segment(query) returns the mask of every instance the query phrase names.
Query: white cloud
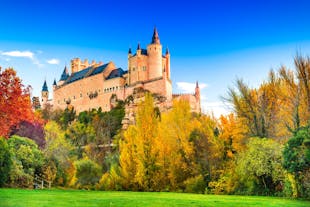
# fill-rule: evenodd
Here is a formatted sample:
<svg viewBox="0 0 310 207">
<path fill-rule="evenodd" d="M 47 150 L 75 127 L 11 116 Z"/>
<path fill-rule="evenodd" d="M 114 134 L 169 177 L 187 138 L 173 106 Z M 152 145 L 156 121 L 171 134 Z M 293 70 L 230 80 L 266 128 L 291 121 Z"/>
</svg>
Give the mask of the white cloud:
<svg viewBox="0 0 310 207">
<path fill-rule="evenodd" d="M 54 59 L 47 60 L 48 65 L 49 64 L 53 64 L 58 65 L 60 61 L 58 59 L 52 58 Z"/>
<path fill-rule="evenodd" d="M 15 50 L 13 51 L 5 51 L 7 52 L 0 51 L 0 55 L 3 56 L 8 57 L 27 58 L 31 60 L 33 64 L 39 66 L 37 67 L 42 67 L 45 65 L 40 63 L 40 62 L 34 53 L 30 51 L 25 51 Z M 4 59 L 8 61 L 11 59 L 9 58 Z"/>
<path fill-rule="evenodd" d="M 176 85 L 177 83 L 177 88 L 181 90 L 186 93 L 194 93 L 196 85 L 196 83 L 184 82 L 177 82 Z M 199 83 L 199 86 L 200 90 L 201 90 L 207 87 L 207 84 L 203 83 Z"/>
<path fill-rule="evenodd" d="M 16 50 L 14 51 L 2 52 L 1 55 L 13 57 L 23 57 L 33 59 L 34 57 L 34 53 L 33 53 L 29 51 L 20 51 Z"/>
</svg>

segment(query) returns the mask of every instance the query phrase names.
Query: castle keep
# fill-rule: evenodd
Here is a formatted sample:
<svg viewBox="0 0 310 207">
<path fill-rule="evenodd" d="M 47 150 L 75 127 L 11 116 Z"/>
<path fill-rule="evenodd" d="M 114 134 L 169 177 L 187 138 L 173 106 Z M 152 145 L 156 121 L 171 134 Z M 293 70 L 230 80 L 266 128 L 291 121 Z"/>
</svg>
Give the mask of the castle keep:
<svg viewBox="0 0 310 207">
<path fill-rule="evenodd" d="M 49 102 L 48 98 L 49 92 L 45 81 L 41 91 L 42 98 L 41 100 L 43 107 L 48 103 L 52 104 L 54 109 L 58 108 L 65 109 L 68 104 L 72 105 L 77 112 L 88 110 L 101 107 L 103 111 L 109 111 L 113 106 L 114 99 L 124 100 L 137 89 L 144 89 L 165 98 L 164 107 L 170 107 L 173 99 L 182 99 L 190 101 L 191 111 L 200 112 L 200 93 L 198 83 L 196 85 L 195 94 L 184 94 L 172 95 L 172 84 L 170 76 L 170 54 L 168 48 L 163 56 L 162 47 L 157 30 L 155 27 L 151 42 L 146 49 L 141 48 L 139 43 L 135 54 L 130 48 L 128 52 L 128 71 L 118 67 L 112 62 L 104 63 L 100 62 L 98 63 L 94 62 L 89 63 L 88 60 L 81 61 L 79 58 L 71 59 L 71 69 L 70 74 L 66 66 L 58 82 L 54 81 L 53 86 L 53 100 Z"/>
</svg>

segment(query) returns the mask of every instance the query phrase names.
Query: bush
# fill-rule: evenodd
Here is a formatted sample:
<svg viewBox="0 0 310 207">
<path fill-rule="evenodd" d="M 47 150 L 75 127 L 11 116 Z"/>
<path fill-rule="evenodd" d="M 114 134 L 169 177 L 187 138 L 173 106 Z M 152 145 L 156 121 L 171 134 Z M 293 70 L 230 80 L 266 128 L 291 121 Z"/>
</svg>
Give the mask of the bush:
<svg viewBox="0 0 310 207">
<path fill-rule="evenodd" d="M 202 175 L 198 175 L 198 176 L 190 178 L 185 181 L 184 180 L 185 188 L 185 192 L 190 193 L 204 193 L 206 186 L 205 182 Z"/>
<path fill-rule="evenodd" d="M 0 137 L 0 187 L 3 187 L 6 182 L 7 182 L 9 177 L 9 173 L 11 169 L 12 162 L 11 157 L 11 152 L 8 145 L 6 140 L 4 138 Z"/>
<path fill-rule="evenodd" d="M 44 158 L 42 152 L 38 148 L 37 144 L 34 141 L 27 138 L 17 136 L 13 135 L 8 141 L 8 144 L 12 153 L 12 157 L 13 163 L 12 168 L 10 172 L 10 182 L 11 186 L 16 187 L 32 187 L 33 178 L 35 174 L 42 174 L 42 167 L 44 162 Z"/>
<path fill-rule="evenodd" d="M 119 167 L 118 165 L 113 165 L 110 170 L 109 172 L 103 174 L 99 182 L 96 187 L 96 189 L 103 190 L 122 190 L 121 181 L 122 181 L 120 176 Z"/>
<path fill-rule="evenodd" d="M 92 189 L 93 189 L 95 184 L 99 181 L 101 174 L 101 170 L 100 166 L 96 163 L 88 159 L 82 159 L 84 160 L 79 160 L 75 162 L 75 166 L 76 170 L 75 176 L 77 179 L 77 187 L 81 188 Z"/>
</svg>

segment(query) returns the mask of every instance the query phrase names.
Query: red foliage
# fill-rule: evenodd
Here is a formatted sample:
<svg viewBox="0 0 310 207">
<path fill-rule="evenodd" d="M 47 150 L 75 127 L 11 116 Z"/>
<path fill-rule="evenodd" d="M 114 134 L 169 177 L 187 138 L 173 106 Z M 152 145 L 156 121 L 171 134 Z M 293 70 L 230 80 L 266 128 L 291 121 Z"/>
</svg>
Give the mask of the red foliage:
<svg viewBox="0 0 310 207">
<path fill-rule="evenodd" d="M 0 66 L 0 125 L 1 123 L 0 132 L 0 136 L 8 137 L 12 128 L 17 126 L 21 121 L 27 121 L 32 122 L 36 119 L 33 111 L 31 106 L 30 93 L 30 86 L 26 87 L 21 83 L 21 79 L 16 76 L 16 71 L 11 68 L 6 69 L 2 72 Z"/>
</svg>

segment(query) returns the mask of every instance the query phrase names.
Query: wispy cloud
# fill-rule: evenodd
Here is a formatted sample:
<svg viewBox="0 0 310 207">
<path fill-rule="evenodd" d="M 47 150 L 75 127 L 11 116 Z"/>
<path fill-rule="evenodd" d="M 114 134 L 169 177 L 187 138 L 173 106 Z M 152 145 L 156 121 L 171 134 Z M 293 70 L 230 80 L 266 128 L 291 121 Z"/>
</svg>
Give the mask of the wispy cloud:
<svg viewBox="0 0 310 207">
<path fill-rule="evenodd" d="M 51 64 L 58 65 L 60 61 L 57 59 L 54 58 L 46 61 L 48 62 L 46 63 Z"/>
<path fill-rule="evenodd" d="M 195 91 L 196 83 L 184 82 L 177 82 L 176 85 L 177 83 L 177 87 L 180 91 L 181 90 L 186 93 L 193 93 Z M 207 87 L 207 84 L 203 83 L 199 83 L 199 86 L 200 90 L 201 90 Z"/>
<path fill-rule="evenodd" d="M 26 51 L 15 50 L 11 51 L 0 51 L 0 55 L 6 57 L 10 57 L 15 58 L 13 57 L 20 58 L 27 58 L 31 60 L 33 64 L 38 66 L 39 67 L 43 67 L 44 65 L 40 63 L 40 62 L 34 53 L 30 51 Z M 10 60 L 9 58 L 6 59 Z"/>
<path fill-rule="evenodd" d="M 13 57 L 23 57 L 33 59 L 34 57 L 34 53 L 33 53 L 29 51 L 20 51 L 16 50 L 14 51 L 2 52 L 1 55 Z"/>
</svg>

